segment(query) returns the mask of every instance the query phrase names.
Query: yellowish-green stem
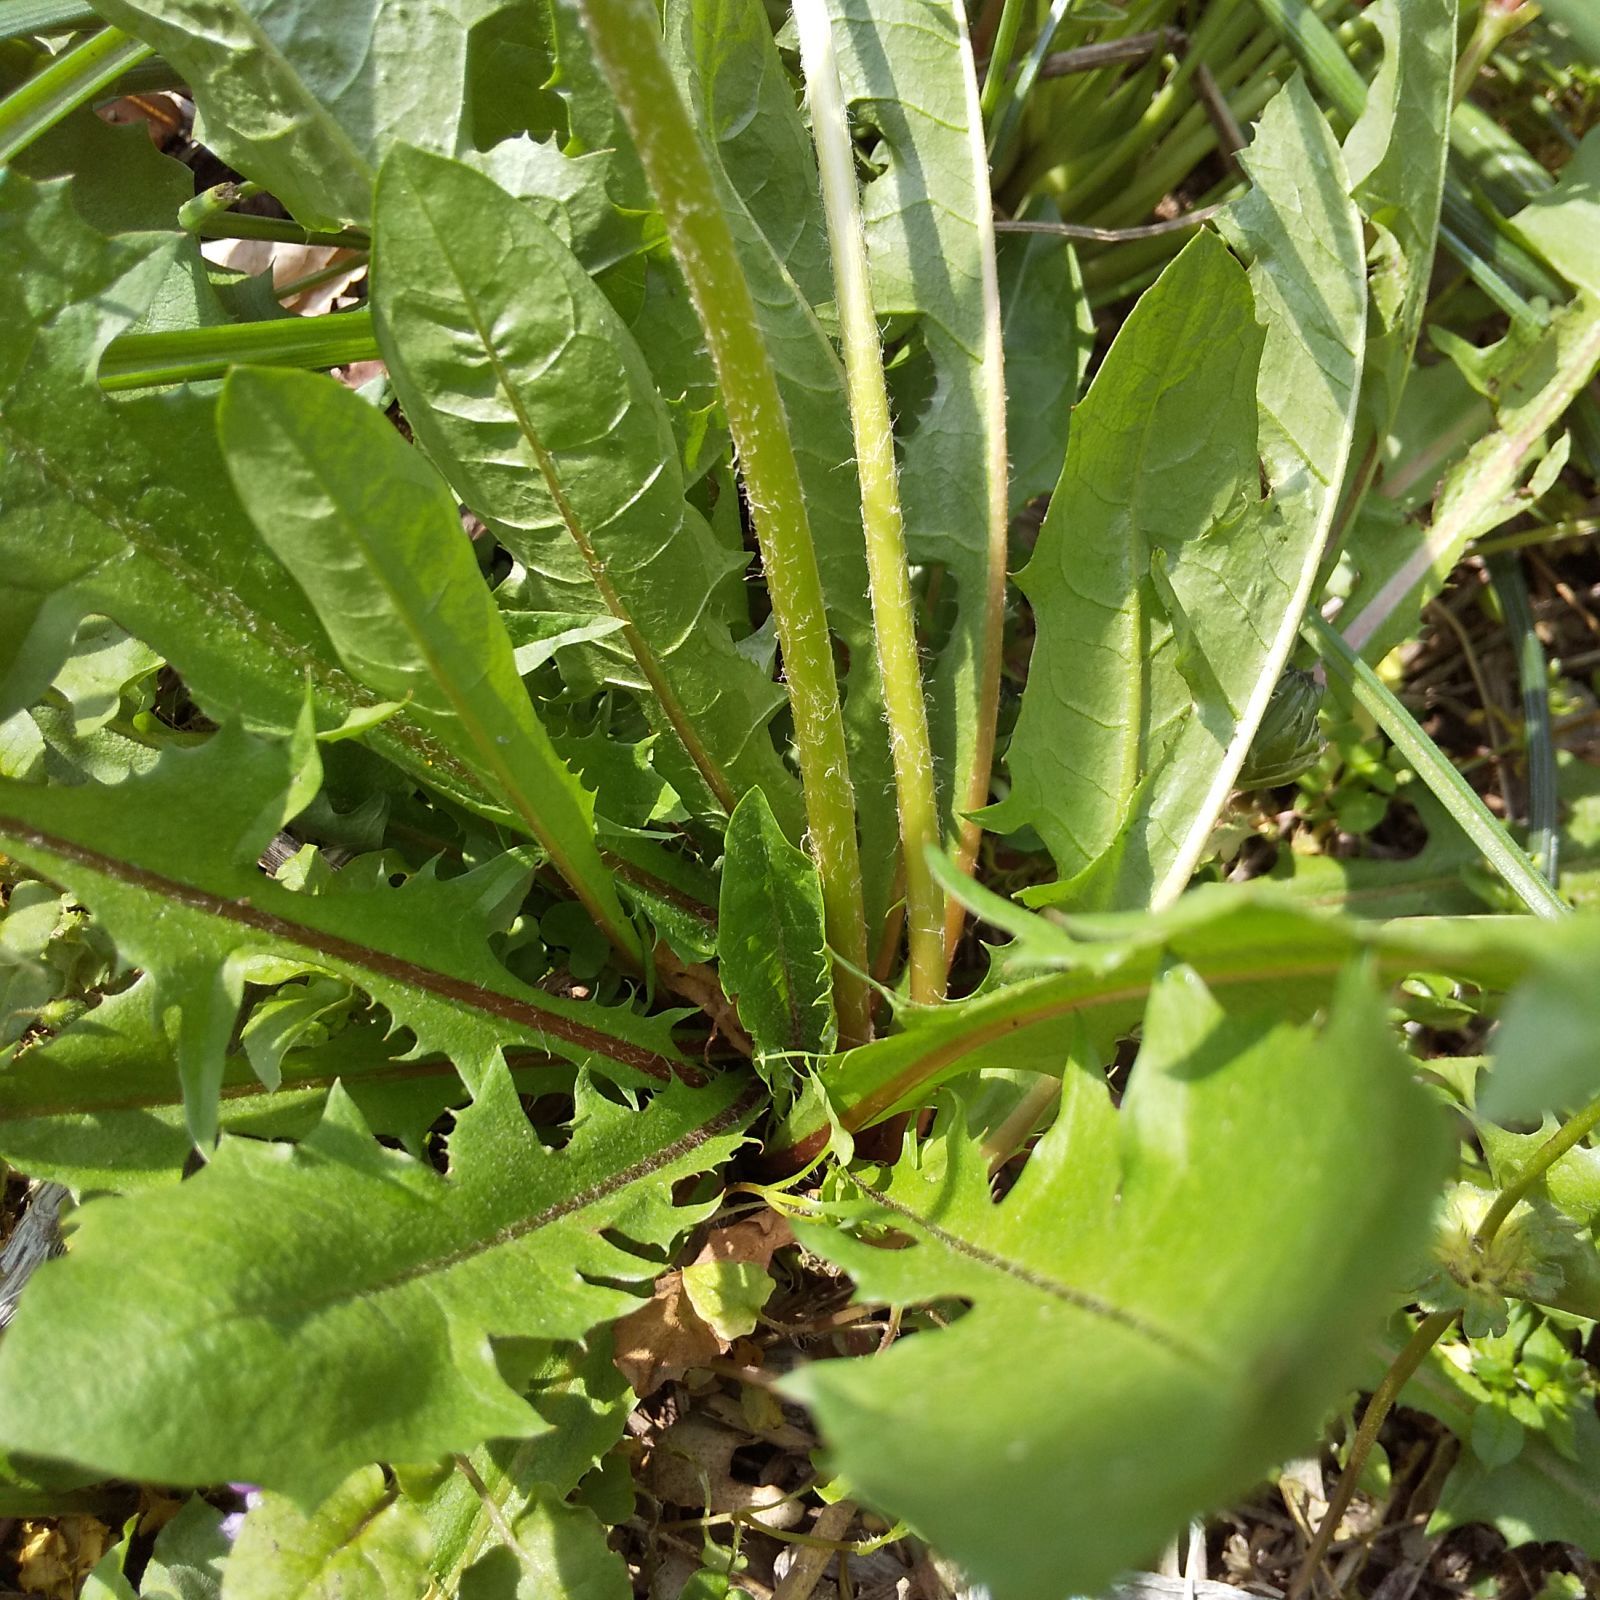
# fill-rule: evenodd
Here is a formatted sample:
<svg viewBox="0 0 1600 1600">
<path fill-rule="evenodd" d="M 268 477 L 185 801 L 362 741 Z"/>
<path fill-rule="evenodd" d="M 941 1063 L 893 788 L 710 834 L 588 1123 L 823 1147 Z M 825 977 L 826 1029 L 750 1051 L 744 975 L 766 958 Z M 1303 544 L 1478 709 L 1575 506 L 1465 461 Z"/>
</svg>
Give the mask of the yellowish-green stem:
<svg viewBox="0 0 1600 1600">
<path fill-rule="evenodd" d="M 944 897 L 929 868 L 928 852 L 939 845 L 938 806 L 895 461 L 893 433 L 846 115 L 825 0 L 797 0 L 794 6 L 830 241 L 837 306 L 855 444 L 877 655 L 894 764 L 905 874 L 911 998 L 929 1004 L 942 997 L 945 982 Z"/>
<path fill-rule="evenodd" d="M 578 0 L 594 49 L 637 148 L 706 337 L 735 446 L 760 549 L 789 691 L 811 846 L 821 880 L 828 938 L 834 954 L 834 992 L 841 1045 L 849 1047 L 871 1038 L 870 997 L 865 975 L 868 959 L 854 802 L 831 639 L 798 466 L 776 377 L 706 154 L 666 61 L 654 0 Z"/>
</svg>

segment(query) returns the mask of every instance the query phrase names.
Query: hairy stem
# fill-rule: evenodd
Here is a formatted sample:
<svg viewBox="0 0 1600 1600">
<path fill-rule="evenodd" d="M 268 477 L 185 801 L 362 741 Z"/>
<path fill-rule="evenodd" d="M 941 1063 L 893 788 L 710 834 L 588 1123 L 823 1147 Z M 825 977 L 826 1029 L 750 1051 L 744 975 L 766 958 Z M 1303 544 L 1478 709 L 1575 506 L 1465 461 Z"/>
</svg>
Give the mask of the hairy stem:
<svg viewBox="0 0 1600 1600">
<path fill-rule="evenodd" d="M 829 236 L 856 453 L 876 647 L 895 773 L 904 865 L 912 1000 L 925 1003 L 937 1001 L 944 991 L 944 896 L 929 867 L 928 852 L 939 844 L 938 806 L 895 461 L 893 433 L 847 122 L 825 0 L 797 0 L 795 9 Z"/>
<path fill-rule="evenodd" d="M 793 715 L 811 842 L 821 878 L 829 942 L 835 953 L 834 991 L 842 1042 L 870 1038 L 866 935 L 854 804 L 839 695 L 818 568 L 795 455 L 776 378 L 726 218 L 717 203 L 710 165 L 666 61 L 655 6 L 648 0 L 578 0 L 594 49 L 632 135 L 704 330 L 738 454 L 774 613 Z"/>
</svg>

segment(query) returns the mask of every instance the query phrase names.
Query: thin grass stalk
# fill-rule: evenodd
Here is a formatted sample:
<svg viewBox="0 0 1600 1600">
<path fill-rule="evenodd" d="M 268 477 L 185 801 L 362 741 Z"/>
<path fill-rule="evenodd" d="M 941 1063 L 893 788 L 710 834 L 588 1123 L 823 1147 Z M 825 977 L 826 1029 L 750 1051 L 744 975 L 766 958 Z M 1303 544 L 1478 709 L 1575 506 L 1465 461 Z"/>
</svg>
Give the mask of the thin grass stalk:
<svg viewBox="0 0 1600 1600">
<path fill-rule="evenodd" d="M 1529 842 L 1531 855 L 1551 884 L 1559 884 L 1559 804 L 1556 761 L 1546 656 L 1534 624 L 1527 586 L 1519 558 L 1503 554 L 1488 558 L 1488 569 L 1517 657 L 1527 765 Z"/>
<path fill-rule="evenodd" d="M 876 649 L 895 774 L 904 867 L 911 998 L 920 1003 L 935 1003 L 945 991 L 944 896 L 930 870 L 928 856 L 940 843 L 938 804 L 895 459 L 893 432 L 847 120 L 825 0 L 797 0 L 794 7 L 829 236 L 858 472 Z"/>
<path fill-rule="evenodd" d="M 1324 664 L 1348 686 L 1357 701 L 1374 719 L 1500 877 L 1529 911 L 1545 918 L 1560 918 L 1571 911 L 1456 769 L 1345 639 L 1314 611 L 1307 618 L 1307 632 Z"/>
<path fill-rule="evenodd" d="M 1069 174 L 1070 192 L 1058 198 L 1074 219 L 1081 219 L 1089 206 L 1116 202 L 1129 183 L 1128 170 L 1159 149 L 1171 128 L 1189 109 L 1195 109 L 1189 84 L 1202 61 L 1211 59 L 1245 68 L 1252 53 L 1269 54 L 1272 42 L 1251 28 L 1251 14 L 1235 0 L 1223 0 L 1209 8 L 1178 59 L 1174 72 L 1154 93 L 1134 124 L 1100 152 L 1088 172 Z M 1052 147 L 1034 152 L 1012 186 L 1028 187 L 1061 162 L 1059 151 Z M 1192 161 L 1179 172 L 1180 177 L 1194 165 Z M 1158 199 L 1168 191 L 1164 187 L 1155 193 Z M 1103 198 L 1109 190 L 1112 197 L 1108 203 Z"/>
<path fill-rule="evenodd" d="M 1004 163 L 1006 153 L 1013 141 L 1052 43 L 1074 0 L 1052 0 L 1050 11 L 1033 44 L 1018 70 L 1009 98 L 996 116 L 985 105 L 985 114 L 990 117 L 988 144 L 997 169 Z"/>
<path fill-rule="evenodd" d="M 986 122 L 992 123 L 1008 98 L 1010 65 L 1025 17 L 1032 9 L 1032 0 L 1005 0 L 987 67 L 980 99 L 982 115 Z"/>
<path fill-rule="evenodd" d="M 787 680 L 812 850 L 820 873 L 829 942 L 834 954 L 834 993 L 841 1044 L 861 1042 L 871 1035 L 867 948 L 854 800 L 830 635 L 802 485 L 777 381 L 726 217 L 718 204 L 710 165 L 664 55 L 657 12 L 650 0 L 579 0 L 579 8 L 603 71 L 631 133 L 704 330 L 736 448 L 762 558 Z"/>
</svg>

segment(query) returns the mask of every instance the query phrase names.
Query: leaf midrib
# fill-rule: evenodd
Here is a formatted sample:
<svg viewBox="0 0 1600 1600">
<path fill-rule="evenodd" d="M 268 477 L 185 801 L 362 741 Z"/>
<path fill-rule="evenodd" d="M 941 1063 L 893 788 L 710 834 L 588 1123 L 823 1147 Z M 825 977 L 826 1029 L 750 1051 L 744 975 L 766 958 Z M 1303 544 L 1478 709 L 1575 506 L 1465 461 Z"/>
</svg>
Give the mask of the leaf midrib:
<svg viewBox="0 0 1600 1600">
<path fill-rule="evenodd" d="M 232 1306 L 217 1322 L 264 1316 L 307 1315 L 347 1302 L 356 1302 L 400 1289 L 411 1283 L 442 1274 L 598 1204 L 631 1185 L 649 1178 L 736 1125 L 762 1101 L 765 1090 L 759 1082 L 749 1085 L 731 1104 L 677 1139 L 592 1184 L 455 1249 L 405 1267 L 386 1278 L 351 1289 L 337 1288 L 323 1295 L 290 1302 L 280 1299 L 268 1307 Z"/>
<path fill-rule="evenodd" d="M 731 813 L 737 797 L 724 771 L 711 755 L 678 698 L 652 645 L 636 624 L 627 605 L 611 581 L 584 524 L 568 498 L 558 468 L 527 411 L 472 292 L 424 195 L 417 204 L 444 260 L 448 262 L 481 349 L 489 363 L 497 385 L 535 459 L 561 520 L 577 547 L 599 595 L 609 611 L 622 623 L 623 635 L 663 713 L 691 761 L 723 809 Z"/>
<path fill-rule="evenodd" d="M 460 1077 L 455 1065 L 442 1056 L 415 1061 L 396 1059 L 370 1070 L 349 1070 L 294 1076 L 286 1070 L 279 1090 L 267 1090 L 254 1078 L 220 1087 L 219 1100 L 273 1100 L 277 1097 L 313 1093 L 331 1088 L 338 1081 L 354 1092 L 367 1087 Z M 0 1130 L 33 1122 L 88 1115 L 129 1113 L 142 1110 L 168 1110 L 182 1114 L 183 1102 L 177 1093 L 155 1091 L 111 1100 L 102 1099 L 30 1104 L 18 1107 L 0 1103 Z M 564 1059 L 546 1052 L 508 1048 L 503 1051 L 508 1069 L 514 1073 L 541 1066 L 560 1066 Z M 24 1051 L 7 1062 L 7 1068 L 21 1065 L 30 1052 Z"/>
<path fill-rule="evenodd" d="M 843 1167 L 838 1169 L 874 1203 L 908 1220 L 939 1245 L 989 1270 L 997 1272 L 1091 1316 L 1114 1322 L 1176 1356 L 1212 1370 L 1221 1370 L 1215 1359 L 1180 1335 L 1120 1305 L 1056 1279 L 950 1231 L 876 1189 Z"/>
<path fill-rule="evenodd" d="M 328 959 L 362 968 L 391 982 L 416 988 L 443 1000 L 557 1038 L 667 1083 L 676 1075 L 690 1085 L 707 1081 L 698 1069 L 538 1006 L 537 1002 L 464 980 L 292 920 L 257 906 L 247 898 L 231 899 L 173 879 L 49 833 L 15 817 L 0 813 L 0 833 L 137 889 L 160 896 L 186 908 L 271 935 Z"/>
</svg>

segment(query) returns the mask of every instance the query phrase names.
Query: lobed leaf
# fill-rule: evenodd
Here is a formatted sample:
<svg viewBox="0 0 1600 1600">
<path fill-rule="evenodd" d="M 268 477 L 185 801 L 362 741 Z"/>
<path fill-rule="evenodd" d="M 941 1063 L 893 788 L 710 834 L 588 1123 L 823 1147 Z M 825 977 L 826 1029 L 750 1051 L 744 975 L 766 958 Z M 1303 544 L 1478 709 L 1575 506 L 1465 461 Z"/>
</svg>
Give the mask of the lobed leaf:
<svg viewBox="0 0 1600 1600">
<path fill-rule="evenodd" d="M 696 1091 L 675 1084 L 637 1110 L 581 1087 L 571 1140 L 559 1151 L 539 1144 L 504 1070 L 485 1075 L 450 1136 L 448 1173 L 377 1145 L 344 1091 L 335 1088 L 320 1125 L 297 1146 L 227 1138 L 196 1179 L 134 1198 L 93 1201 L 80 1210 L 70 1256 L 39 1270 L 0 1351 L 0 1436 L 129 1478 L 173 1483 L 256 1482 L 311 1508 L 353 1470 L 373 1460 L 427 1460 L 496 1437 L 531 1437 L 545 1424 L 499 1373 L 491 1339 L 515 1334 L 572 1341 L 636 1303 L 631 1290 L 657 1270 L 639 1249 L 662 1249 L 710 1208 L 672 1204 L 672 1184 L 725 1160 L 754 1101 L 732 1077 Z"/>
<path fill-rule="evenodd" d="M 380 870 L 350 884 L 338 879 L 328 892 L 295 892 L 260 874 L 254 862 L 268 839 L 316 790 L 306 782 L 315 747 L 304 737 L 294 746 L 270 743 L 228 728 L 193 751 L 169 751 L 152 771 L 117 785 L 46 789 L 0 780 L 0 837 L 7 852 L 67 887 L 108 928 L 124 960 L 155 975 L 160 1005 L 175 1015 L 175 1045 L 190 1135 L 202 1147 L 215 1137 L 224 1056 L 235 1023 L 247 957 L 277 955 L 345 977 L 378 1000 L 416 1036 L 419 1051 L 450 1056 L 471 1088 L 497 1066 L 493 1054 L 504 1042 L 530 1045 L 581 1064 L 600 1062 L 634 1082 L 670 1077 L 678 1061 L 665 1018 L 650 1019 L 547 995 L 517 982 L 492 956 L 486 938 L 498 909 L 520 895 L 529 869 L 525 859 L 504 855 L 457 879 L 441 880 L 430 867 L 393 890 Z"/>
<path fill-rule="evenodd" d="M 38 1180 L 59 1182 L 76 1192 L 125 1192 L 179 1181 L 194 1147 L 185 1117 L 175 1046 L 165 1025 L 158 981 L 146 976 L 128 989 L 109 996 L 64 1031 L 20 1051 L 0 1068 L 0 1156 Z M 315 1126 L 334 1082 L 341 1083 L 373 1131 L 398 1137 L 411 1153 L 421 1155 L 428 1130 L 441 1114 L 467 1099 L 458 1070 L 443 1056 L 415 1058 L 407 1040 L 387 1037 L 385 1026 L 373 1019 L 353 1023 L 321 1044 L 292 1049 L 282 1058 L 280 1087 L 263 1091 L 244 1055 L 230 1054 L 222 1065 L 217 1118 L 223 1131 L 261 1138 L 298 1138 Z M 527 1094 L 570 1081 L 572 1068 L 543 1051 L 511 1048 L 506 1056 L 519 1090 Z"/>
<path fill-rule="evenodd" d="M 1065 1086 L 1061 1111 L 1003 1203 L 992 1202 L 985 1162 L 956 1115 L 919 1151 L 911 1146 L 881 1190 L 863 1184 L 841 1206 L 841 1222 L 895 1230 L 901 1249 L 820 1224 L 797 1224 L 802 1241 L 849 1272 L 865 1300 L 901 1306 L 951 1298 L 972 1306 L 949 1327 L 904 1338 L 874 1360 L 814 1363 L 784 1383 L 785 1392 L 812 1405 L 838 1468 L 867 1501 L 908 1521 L 1002 1600 L 1094 1592 L 1192 1516 L 1242 1491 L 1276 1461 L 1310 1444 L 1361 1364 L 1359 1338 L 1381 1319 L 1425 1238 L 1431 1201 L 1450 1154 L 1444 1129 L 1391 1037 L 1379 999 L 1359 977 L 1342 980 L 1323 1031 L 1217 1001 L 1192 969 L 1173 962 L 1152 986 L 1140 1052 L 1119 1114 L 1099 1074 L 1078 1068 Z"/>
<path fill-rule="evenodd" d="M 1587 919 L 1429 917 L 1377 925 L 1318 914 L 1276 887 L 1201 886 L 1163 915 L 1073 917 L 1062 928 L 984 892 L 963 891 L 988 922 L 1019 935 L 999 956 L 994 980 L 969 1000 L 935 1010 L 907 1012 L 905 1030 L 826 1061 L 821 1080 L 838 1118 L 852 1131 L 926 1103 L 935 1088 L 964 1072 L 987 1066 L 1061 1073 L 1060 1024 L 1081 1015 L 1096 1046 L 1111 1049 L 1136 1026 L 1152 983 L 1170 960 L 1183 961 L 1219 996 L 1245 995 L 1284 1016 L 1308 1017 L 1328 999 L 1335 976 L 1363 951 L 1379 976 L 1397 980 L 1416 970 L 1443 973 L 1493 992 L 1507 992 L 1524 983 L 1557 982 L 1600 949 L 1600 935 Z M 794 1120 L 785 1143 L 800 1144 L 818 1134 L 815 1123 Z M 1507 1075 L 1533 1070 L 1540 1058 L 1523 1054 Z M 1587 989 L 1571 993 L 1572 1006 L 1592 1010 Z"/>
</svg>

